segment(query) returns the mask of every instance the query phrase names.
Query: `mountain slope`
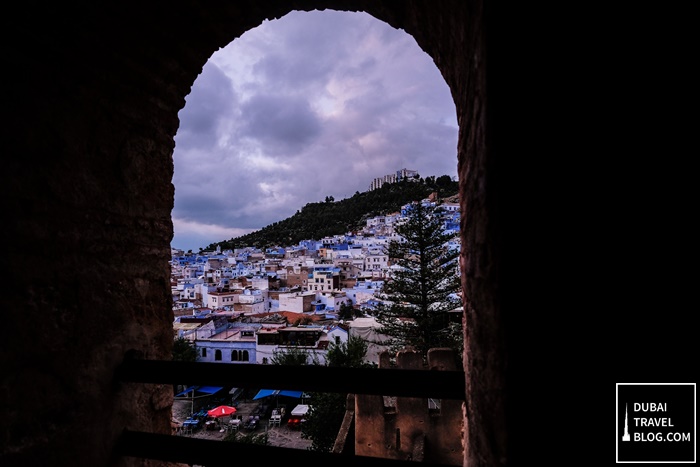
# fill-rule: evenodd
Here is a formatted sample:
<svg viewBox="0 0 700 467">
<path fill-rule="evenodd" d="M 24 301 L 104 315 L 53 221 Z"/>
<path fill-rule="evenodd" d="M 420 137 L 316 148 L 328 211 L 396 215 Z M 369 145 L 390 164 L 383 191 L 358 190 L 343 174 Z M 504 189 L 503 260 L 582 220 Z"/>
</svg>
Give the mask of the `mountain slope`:
<svg viewBox="0 0 700 467">
<path fill-rule="evenodd" d="M 458 183 L 446 175 L 438 177 L 429 177 L 389 184 L 384 184 L 381 188 L 363 193 L 356 192 L 352 197 L 338 201 L 328 199 L 324 202 L 308 203 L 291 217 L 269 225 L 255 232 L 228 240 L 211 244 L 203 250 L 214 250 L 218 246 L 223 250 L 251 246 L 262 249 L 275 246 L 287 246 L 297 244 L 300 240 L 313 239 L 320 239 L 327 236 L 340 235 L 360 228 L 365 225 L 368 218 L 400 211 L 400 207 L 410 202 L 423 199 L 436 191 L 441 198 L 454 197 L 458 192 Z"/>
</svg>

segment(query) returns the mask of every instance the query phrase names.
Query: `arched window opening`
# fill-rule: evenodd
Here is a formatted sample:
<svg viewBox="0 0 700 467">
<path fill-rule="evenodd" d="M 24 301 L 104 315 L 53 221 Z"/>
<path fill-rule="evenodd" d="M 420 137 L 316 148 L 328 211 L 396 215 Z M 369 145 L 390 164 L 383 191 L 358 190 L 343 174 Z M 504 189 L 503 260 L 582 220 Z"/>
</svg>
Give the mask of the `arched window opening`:
<svg viewBox="0 0 700 467">
<path fill-rule="evenodd" d="M 303 248 L 314 265 L 335 268 L 339 251 L 348 251 L 351 243 L 333 238 L 347 234 L 347 229 L 299 234 L 302 226 L 288 227 L 276 237 L 289 243 L 245 250 L 252 233 L 280 224 L 318 203 L 330 211 L 336 203 L 377 190 L 390 190 L 394 184 L 425 186 L 437 193 L 447 184 L 456 187 L 458 126 L 451 92 L 431 58 L 419 48 L 411 36 L 367 14 L 328 11 L 294 12 L 248 31 L 213 55 L 195 82 L 179 115 L 180 123 L 173 155 L 174 167 L 175 202 L 172 214 L 174 237 L 171 245 L 175 251 L 202 253 L 210 258 L 194 276 L 214 287 L 222 278 L 209 270 L 216 257 L 235 266 L 229 273 L 247 286 L 265 276 L 265 265 L 258 261 L 269 255 L 283 262 L 277 248 Z M 376 306 L 374 297 L 394 263 L 379 254 L 378 238 L 392 236 L 394 218 L 363 227 L 362 235 L 375 238 L 356 245 L 368 251 L 362 256 L 353 256 L 352 269 L 365 285 L 360 291 L 369 308 Z M 309 311 L 321 296 L 336 289 L 336 281 L 313 279 L 313 271 L 293 272 L 297 295 L 283 300 L 300 311 Z M 283 309 L 282 296 L 273 304 L 265 293 L 267 303 L 249 302 L 253 297 L 243 293 L 232 307 L 251 315 L 263 310 Z M 259 357 L 255 348 L 252 361 L 248 350 L 231 350 L 231 362 L 269 363 L 269 357 Z M 298 338 L 289 335 L 286 345 L 298 345 Z M 396 206 L 394 212 L 400 217 L 403 206 Z M 231 202 L 232 185 L 236 202 Z M 214 360 L 222 359 L 217 349 Z M 333 341 L 340 346 L 340 336 Z"/>
<path fill-rule="evenodd" d="M 215 361 L 221 361 L 222 359 L 222 354 L 221 350 L 217 349 L 215 351 Z"/>
</svg>

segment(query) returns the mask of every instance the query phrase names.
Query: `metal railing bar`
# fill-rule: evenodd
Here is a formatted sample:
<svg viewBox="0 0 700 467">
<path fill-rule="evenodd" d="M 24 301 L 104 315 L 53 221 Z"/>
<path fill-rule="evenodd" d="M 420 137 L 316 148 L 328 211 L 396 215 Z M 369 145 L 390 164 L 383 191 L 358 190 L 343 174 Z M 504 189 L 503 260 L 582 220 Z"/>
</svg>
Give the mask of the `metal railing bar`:
<svg viewBox="0 0 700 467">
<path fill-rule="evenodd" d="M 304 465 L 304 467 L 397 467 L 411 465 L 419 465 L 423 467 L 448 467 L 442 464 L 406 461 L 365 456 L 325 453 L 301 449 L 279 447 L 175 436 L 125 430 L 117 443 L 116 454 L 120 456 L 180 463 L 202 465 L 210 467 L 241 465 L 241 460 L 246 461 L 246 465 Z"/>
</svg>

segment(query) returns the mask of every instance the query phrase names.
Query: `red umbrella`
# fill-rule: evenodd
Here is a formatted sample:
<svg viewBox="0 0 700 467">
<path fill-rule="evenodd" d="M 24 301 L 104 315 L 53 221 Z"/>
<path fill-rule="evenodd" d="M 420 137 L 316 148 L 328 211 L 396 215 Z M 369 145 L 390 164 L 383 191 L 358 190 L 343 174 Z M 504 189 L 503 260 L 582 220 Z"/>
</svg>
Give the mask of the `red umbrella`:
<svg viewBox="0 0 700 467">
<path fill-rule="evenodd" d="M 223 405 L 207 411 L 208 415 L 215 418 L 232 415 L 236 412 L 236 408 L 228 406 Z"/>
</svg>

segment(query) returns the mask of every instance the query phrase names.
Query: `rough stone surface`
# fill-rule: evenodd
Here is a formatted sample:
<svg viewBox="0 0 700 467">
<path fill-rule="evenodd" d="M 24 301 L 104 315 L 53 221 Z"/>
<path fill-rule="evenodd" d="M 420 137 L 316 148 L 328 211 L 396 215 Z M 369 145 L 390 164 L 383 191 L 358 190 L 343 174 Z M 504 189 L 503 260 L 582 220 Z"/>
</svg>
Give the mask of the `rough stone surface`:
<svg viewBox="0 0 700 467">
<path fill-rule="evenodd" d="M 379 395 L 357 394 L 355 398 L 354 416 L 355 420 L 355 438 L 354 453 L 358 455 L 449 465 L 462 465 L 464 456 L 462 402 L 442 400 L 439 413 L 430 413 L 427 399 L 403 397 L 389 398 L 394 402 L 389 406 L 385 405 L 386 397 Z M 412 351 L 399 352 L 396 357 L 396 366 L 401 369 L 424 369 L 428 371 L 444 371 L 456 369 L 454 352 L 449 349 L 431 349 L 428 354 L 428 366 L 424 368 L 423 359 L 419 353 Z M 388 351 L 380 354 L 380 368 L 390 367 Z"/>
<path fill-rule="evenodd" d="M 0 358 L 1 465 L 165 465 L 154 461 L 114 458 L 112 449 L 124 428 L 161 433 L 170 432 L 170 408 L 163 386 L 115 383 L 113 373 L 127 351 L 134 349 L 150 360 L 170 358 L 172 339 L 168 259 L 173 231 L 171 216 L 174 198 L 172 155 L 180 108 L 207 59 L 218 49 L 267 19 L 278 18 L 292 10 L 333 9 L 366 12 L 412 35 L 434 61 L 452 91 L 459 123 L 458 164 L 461 194 L 466 346 L 464 358 L 467 377 L 465 448 L 464 465 L 498 465 L 508 458 L 504 397 L 506 358 L 499 288 L 499 229 L 494 181 L 498 174 L 489 140 L 485 29 L 486 16 L 480 0 L 347 1 L 239 2 L 122 2 L 16 3 L 3 30 L 6 45 L 3 108 L 10 117 L 4 128 L 4 177 L 0 194 L 5 222 L 2 231 L 4 282 L 2 298 L 5 332 Z"/>
</svg>

